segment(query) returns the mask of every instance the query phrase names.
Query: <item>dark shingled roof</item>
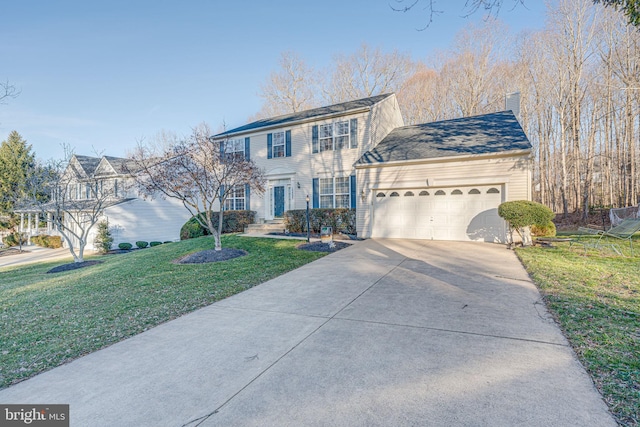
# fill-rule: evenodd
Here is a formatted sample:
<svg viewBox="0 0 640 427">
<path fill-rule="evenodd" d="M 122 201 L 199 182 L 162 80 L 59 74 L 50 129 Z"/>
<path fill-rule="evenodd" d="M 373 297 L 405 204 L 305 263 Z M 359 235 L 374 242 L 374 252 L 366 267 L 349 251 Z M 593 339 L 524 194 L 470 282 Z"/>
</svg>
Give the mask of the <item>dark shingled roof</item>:
<svg viewBox="0 0 640 427">
<path fill-rule="evenodd" d="M 254 130 L 261 128 L 286 124 L 316 117 L 342 113 L 362 108 L 370 107 L 392 95 L 393 94 L 383 94 L 376 96 L 342 103 L 303 111 L 260 120 L 224 132 L 213 136 L 219 137 L 242 132 Z"/>
<path fill-rule="evenodd" d="M 87 176 L 91 176 L 94 172 L 100 162 L 101 158 L 79 155 L 75 155 L 75 157 L 83 169 Z"/>
<path fill-rule="evenodd" d="M 361 165 L 456 156 L 486 154 L 531 149 L 531 145 L 518 121 L 511 111 L 495 113 L 444 121 L 401 127 L 393 130 L 374 148 L 363 155 L 356 164 Z"/>
</svg>

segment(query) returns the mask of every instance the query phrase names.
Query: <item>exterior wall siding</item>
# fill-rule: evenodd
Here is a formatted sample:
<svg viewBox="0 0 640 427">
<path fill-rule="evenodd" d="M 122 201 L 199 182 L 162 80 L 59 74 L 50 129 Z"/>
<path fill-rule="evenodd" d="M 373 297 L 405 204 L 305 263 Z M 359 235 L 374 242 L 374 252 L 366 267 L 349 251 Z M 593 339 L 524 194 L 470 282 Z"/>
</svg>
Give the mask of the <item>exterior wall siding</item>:
<svg viewBox="0 0 640 427">
<path fill-rule="evenodd" d="M 126 242 L 135 245 L 135 241 L 176 241 L 180 239 L 180 228 L 192 217 L 189 212 L 178 200 L 157 198 L 152 200 L 137 199 L 107 208 L 104 213 L 104 217 L 108 222 L 114 240 L 113 245 L 114 249 L 120 243 Z M 93 242 L 93 237 L 88 241 Z"/>
</svg>

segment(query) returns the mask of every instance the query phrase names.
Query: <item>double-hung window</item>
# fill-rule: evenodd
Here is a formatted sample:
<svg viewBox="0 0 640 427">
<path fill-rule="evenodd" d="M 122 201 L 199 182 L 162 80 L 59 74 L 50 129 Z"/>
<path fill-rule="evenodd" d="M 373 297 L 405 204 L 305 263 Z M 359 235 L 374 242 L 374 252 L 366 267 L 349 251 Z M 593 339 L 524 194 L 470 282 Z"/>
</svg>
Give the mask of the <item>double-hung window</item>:
<svg viewBox="0 0 640 427">
<path fill-rule="evenodd" d="M 224 203 L 224 210 L 245 210 L 245 185 L 238 185 L 227 190 L 226 199 Z"/>
<path fill-rule="evenodd" d="M 333 150 L 333 124 L 323 124 L 325 125 L 320 125 L 319 129 L 319 133 L 320 151 L 326 151 Z"/>
<path fill-rule="evenodd" d="M 285 157 L 285 132 L 274 132 L 272 141 L 273 157 L 276 158 L 281 157 Z"/>
<path fill-rule="evenodd" d="M 312 126 L 312 152 L 315 153 L 326 151 L 347 149 L 348 148 L 355 148 L 358 146 L 357 127 L 358 129 L 357 119 L 352 119 L 348 120 L 338 121 L 331 123 Z"/>
<path fill-rule="evenodd" d="M 350 199 L 350 177 L 340 177 L 336 178 L 319 178 L 319 208 L 349 208 L 351 204 Z"/>
<path fill-rule="evenodd" d="M 240 138 L 241 139 L 231 139 L 225 142 L 224 149 L 225 158 L 228 159 L 237 158 L 242 159 L 245 155 L 245 143 L 244 139 Z"/>
</svg>

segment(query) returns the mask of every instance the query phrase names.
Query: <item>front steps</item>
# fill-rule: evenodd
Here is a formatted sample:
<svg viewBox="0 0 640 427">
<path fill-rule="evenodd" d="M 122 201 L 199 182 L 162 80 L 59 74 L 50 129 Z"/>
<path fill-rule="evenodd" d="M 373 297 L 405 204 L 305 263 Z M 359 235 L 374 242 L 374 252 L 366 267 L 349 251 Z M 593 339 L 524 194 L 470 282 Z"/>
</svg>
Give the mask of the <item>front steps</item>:
<svg viewBox="0 0 640 427">
<path fill-rule="evenodd" d="M 271 220 L 258 224 L 250 224 L 245 227 L 244 232 L 247 234 L 260 234 L 277 233 L 281 233 L 285 232 L 284 220 L 280 219 Z"/>
</svg>

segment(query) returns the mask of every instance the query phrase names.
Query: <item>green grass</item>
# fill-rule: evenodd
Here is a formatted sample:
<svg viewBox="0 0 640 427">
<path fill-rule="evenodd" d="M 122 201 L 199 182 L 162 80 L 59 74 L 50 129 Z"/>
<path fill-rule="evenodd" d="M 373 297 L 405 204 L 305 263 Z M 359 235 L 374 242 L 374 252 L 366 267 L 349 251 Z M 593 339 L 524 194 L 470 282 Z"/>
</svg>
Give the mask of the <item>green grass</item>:
<svg viewBox="0 0 640 427">
<path fill-rule="evenodd" d="M 226 261 L 208 264 L 182 265 L 170 263 L 175 259 L 186 254 L 213 248 L 213 238 L 207 237 L 167 244 L 126 254 L 99 257 L 104 263 L 72 271 L 50 274 L 45 273 L 50 269 L 67 261 L 0 269 L 0 388 L 4 387 L 139 333 L 152 327 L 252 287 L 321 257 L 326 254 L 295 249 L 299 241 L 243 237 L 228 235 L 223 237 L 223 247 L 244 249 L 249 255 Z"/>
<path fill-rule="evenodd" d="M 545 298 L 548 307 L 560 325 L 579 358 L 590 374 L 612 412 L 620 424 L 628 426 L 639 426 L 640 414 L 640 257 L 629 257 L 611 256 L 611 252 L 600 252 L 588 250 L 586 257 L 581 246 L 569 251 L 568 244 L 559 244 L 556 249 L 534 247 L 516 250 L 518 255 Z M 634 248 L 638 254 L 640 241 L 634 241 Z"/>
</svg>

